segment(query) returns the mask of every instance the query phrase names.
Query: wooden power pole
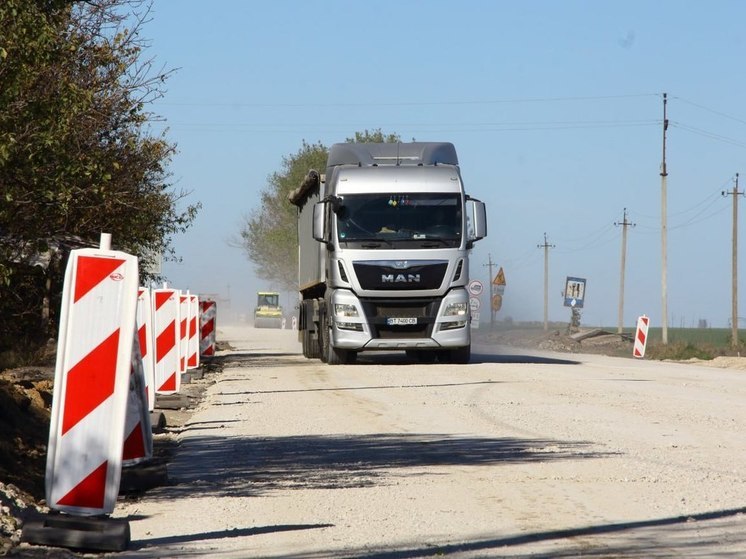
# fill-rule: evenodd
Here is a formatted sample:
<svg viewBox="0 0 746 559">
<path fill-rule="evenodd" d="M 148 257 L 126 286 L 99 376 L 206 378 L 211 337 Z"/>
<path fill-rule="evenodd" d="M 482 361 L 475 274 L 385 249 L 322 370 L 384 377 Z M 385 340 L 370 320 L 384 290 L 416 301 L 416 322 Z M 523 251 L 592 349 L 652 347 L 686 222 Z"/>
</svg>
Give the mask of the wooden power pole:
<svg viewBox="0 0 746 559">
<path fill-rule="evenodd" d="M 661 178 L 661 261 L 662 268 L 661 281 L 662 311 L 661 325 L 662 327 L 662 343 L 667 346 L 668 340 L 668 319 L 667 296 L 667 178 L 666 155 L 666 132 L 668 127 L 667 110 L 667 94 L 663 92 L 663 126 L 662 161 L 660 174 Z"/>
<path fill-rule="evenodd" d="M 489 279 L 488 283 L 489 287 L 489 304 L 491 316 L 490 325 L 491 330 L 494 330 L 495 312 L 492 307 L 492 301 L 494 294 L 493 275 L 493 268 L 494 264 L 491 258 L 491 254 L 488 254 L 488 264 L 484 264 L 483 266 L 487 266 L 489 269 Z"/>
<path fill-rule="evenodd" d="M 548 331 L 548 252 L 549 248 L 555 248 L 555 246 L 548 243 L 547 236 L 544 232 L 544 243 L 536 246 L 544 249 L 544 303 L 543 326 L 544 330 Z"/>
<path fill-rule="evenodd" d="M 737 226 L 738 206 L 738 196 L 745 193 L 738 190 L 738 180 L 739 176 L 737 172 L 735 176 L 734 186 L 732 191 L 723 191 L 721 195 L 725 196 L 729 195 L 733 197 L 733 212 L 732 235 L 732 316 L 731 320 L 732 334 L 732 339 L 731 344 L 734 349 L 738 347 L 738 309 L 737 286 L 737 248 L 738 230 Z"/>
<path fill-rule="evenodd" d="M 626 208 L 624 208 L 623 219 L 622 223 L 615 222 L 614 226 L 622 226 L 622 239 L 621 258 L 620 281 L 620 288 L 618 308 L 618 332 L 620 335 L 623 331 L 623 318 L 624 296 L 625 271 L 626 263 L 627 228 L 630 226 L 634 227 L 636 225 L 628 221 L 627 218 Z"/>
</svg>

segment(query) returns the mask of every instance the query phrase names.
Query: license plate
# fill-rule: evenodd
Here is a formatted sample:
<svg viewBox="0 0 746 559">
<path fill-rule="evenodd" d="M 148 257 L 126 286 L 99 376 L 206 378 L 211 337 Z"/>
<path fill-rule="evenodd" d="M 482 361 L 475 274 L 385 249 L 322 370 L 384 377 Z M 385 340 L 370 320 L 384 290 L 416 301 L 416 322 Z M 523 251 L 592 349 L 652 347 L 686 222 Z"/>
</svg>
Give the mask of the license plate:
<svg viewBox="0 0 746 559">
<path fill-rule="evenodd" d="M 392 317 L 386 319 L 386 324 L 391 326 L 392 325 L 417 325 L 417 317 Z"/>
</svg>

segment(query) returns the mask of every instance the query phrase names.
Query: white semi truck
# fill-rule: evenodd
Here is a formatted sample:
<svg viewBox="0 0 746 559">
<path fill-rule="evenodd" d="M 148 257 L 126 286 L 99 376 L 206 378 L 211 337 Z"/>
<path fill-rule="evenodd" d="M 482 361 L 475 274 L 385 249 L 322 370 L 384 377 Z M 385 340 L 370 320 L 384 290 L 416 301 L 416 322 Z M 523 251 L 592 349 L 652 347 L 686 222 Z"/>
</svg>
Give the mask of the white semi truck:
<svg viewBox="0 0 746 559">
<path fill-rule="evenodd" d="M 289 199 L 298 209 L 299 273 L 299 336 L 305 357 L 318 358 L 330 364 L 354 363 L 359 351 L 401 350 L 422 363 L 435 361 L 468 363 L 471 352 L 470 306 L 467 288 L 469 281 L 469 254 L 474 242 L 487 236 L 485 204 L 465 194 L 455 149 L 452 143 L 413 142 L 409 143 L 334 143 L 329 152 L 325 176 L 312 169 Z"/>
</svg>

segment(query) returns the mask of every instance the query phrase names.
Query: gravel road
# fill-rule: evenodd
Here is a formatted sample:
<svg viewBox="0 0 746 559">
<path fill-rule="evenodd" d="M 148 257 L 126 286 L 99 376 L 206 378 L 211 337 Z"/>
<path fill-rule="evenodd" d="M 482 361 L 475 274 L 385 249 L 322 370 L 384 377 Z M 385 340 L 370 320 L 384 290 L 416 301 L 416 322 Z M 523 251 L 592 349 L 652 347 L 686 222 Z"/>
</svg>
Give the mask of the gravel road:
<svg viewBox="0 0 746 559">
<path fill-rule="evenodd" d="M 433 556 L 464 557 L 591 557 L 595 558 L 746 557 L 746 448 L 742 427 L 746 421 L 746 371 L 585 355 L 541 353 L 476 345 L 471 365 L 412 365 L 397 354 L 364 356 L 357 365 L 334 367 L 303 358 L 292 331 L 224 327 L 217 335 L 236 349 L 224 353 L 227 364 L 181 432 L 180 445 L 169 467 L 170 485 L 147 492 L 141 499 L 121 501 L 114 516 L 129 518 L 132 534 L 131 548 L 117 557 L 333 558 L 350 557 L 402 559 Z"/>
</svg>

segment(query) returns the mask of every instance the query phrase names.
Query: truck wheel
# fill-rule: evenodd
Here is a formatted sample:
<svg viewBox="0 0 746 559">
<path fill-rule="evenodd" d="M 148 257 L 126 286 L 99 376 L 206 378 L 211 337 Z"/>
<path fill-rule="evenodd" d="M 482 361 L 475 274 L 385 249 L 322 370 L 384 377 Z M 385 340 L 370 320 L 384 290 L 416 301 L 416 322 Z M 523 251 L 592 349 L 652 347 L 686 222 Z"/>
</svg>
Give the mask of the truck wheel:
<svg viewBox="0 0 746 559">
<path fill-rule="evenodd" d="M 325 314 L 324 314 L 321 325 L 322 341 L 322 360 L 328 364 L 333 365 L 345 364 L 351 361 L 350 354 L 353 353 L 342 349 L 334 348 L 331 343 L 331 327 Z"/>
<path fill-rule="evenodd" d="M 305 328 L 303 330 L 302 339 L 303 355 L 308 358 L 313 359 L 321 357 L 320 346 L 318 331 L 316 336 L 314 336 L 312 328 L 314 324 L 312 320 L 313 312 L 312 304 L 308 301 L 303 301 L 303 312 Z"/>
<path fill-rule="evenodd" d="M 346 364 L 348 359 L 347 355 L 348 353 L 347 351 L 332 347 L 330 343 L 327 346 L 326 360 L 327 364 L 331 365 L 335 365 Z"/>
<path fill-rule="evenodd" d="M 304 357 L 309 358 L 313 358 L 310 349 L 311 345 L 310 332 L 307 328 L 302 331 L 302 352 Z"/>
<path fill-rule="evenodd" d="M 324 360 L 327 364 L 332 365 L 346 364 L 349 360 L 349 352 L 346 350 L 335 348 L 331 345 L 331 337 L 330 328 L 328 327 L 323 331 L 325 332 L 324 339 L 324 348 L 325 358 Z"/>
<path fill-rule="evenodd" d="M 307 357 L 312 359 L 321 357 L 318 338 L 314 339 L 313 333 L 309 330 L 307 328 L 304 332 L 304 339 L 307 339 L 307 344 L 308 355 Z"/>
</svg>

